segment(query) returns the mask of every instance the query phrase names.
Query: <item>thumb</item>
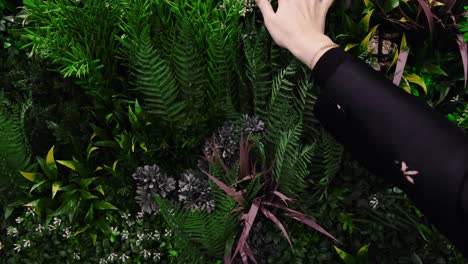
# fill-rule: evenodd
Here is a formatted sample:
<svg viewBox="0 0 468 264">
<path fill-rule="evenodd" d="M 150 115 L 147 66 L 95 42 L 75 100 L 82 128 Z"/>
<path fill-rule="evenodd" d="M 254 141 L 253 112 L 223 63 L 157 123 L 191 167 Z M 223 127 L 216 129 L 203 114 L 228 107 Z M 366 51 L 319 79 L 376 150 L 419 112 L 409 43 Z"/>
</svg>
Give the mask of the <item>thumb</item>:
<svg viewBox="0 0 468 264">
<path fill-rule="evenodd" d="M 257 5 L 259 8 L 264 18 L 266 24 L 267 23 L 271 20 L 271 19 L 275 13 L 274 12 L 273 8 L 269 0 L 256 0 Z"/>
</svg>

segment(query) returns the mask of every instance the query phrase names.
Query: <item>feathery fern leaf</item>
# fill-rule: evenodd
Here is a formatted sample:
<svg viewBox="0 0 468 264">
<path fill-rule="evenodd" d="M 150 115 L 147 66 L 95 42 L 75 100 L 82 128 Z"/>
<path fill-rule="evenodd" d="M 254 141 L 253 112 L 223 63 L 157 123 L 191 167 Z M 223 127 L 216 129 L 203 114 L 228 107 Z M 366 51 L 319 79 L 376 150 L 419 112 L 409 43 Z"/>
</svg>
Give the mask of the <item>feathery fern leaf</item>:
<svg viewBox="0 0 468 264">
<path fill-rule="evenodd" d="M 148 112 L 157 116 L 168 123 L 175 123 L 181 119 L 184 115 L 185 104 L 178 99 L 179 89 L 173 73 L 168 62 L 162 58 L 160 54 L 152 44 L 148 27 L 142 33 L 139 39 L 136 41 L 133 55 L 130 59 L 130 66 L 131 74 L 134 78 L 133 83 L 135 90 L 143 95 L 144 102 Z"/>
</svg>

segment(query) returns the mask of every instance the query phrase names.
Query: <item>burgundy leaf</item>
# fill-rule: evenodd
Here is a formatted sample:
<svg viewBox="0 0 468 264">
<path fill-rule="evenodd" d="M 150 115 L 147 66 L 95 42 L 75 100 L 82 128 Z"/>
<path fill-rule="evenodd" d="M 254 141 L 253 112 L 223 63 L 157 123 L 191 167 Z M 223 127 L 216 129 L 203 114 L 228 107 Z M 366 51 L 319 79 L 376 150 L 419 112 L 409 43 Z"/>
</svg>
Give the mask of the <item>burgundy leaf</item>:
<svg viewBox="0 0 468 264">
<path fill-rule="evenodd" d="M 457 37 L 457 43 L 459 47 L 460 52 L 462 59 L 464 70 L 464 85 L 465 89 L 467 87 L 468 71 L 468 53 L 467 44 L 468 43 L 464 42 L 463 36 L 460 34 L 458 34 Z"/>
<path fill-rule="evenodd" d="M 328 232 L 317 224 L 314 220 L 307 216 L 299 212 L 279 204 L 267 202 L 264 201 L 263 204 L 272 206 L 283 210 L 287 212 L 284 213 L 284 215 L 290 217 L 307 225 L 313 228 L 323 234 L 327 236 L 337 242 L 341 243 L 341 242 Z"/>
<path fill-rule="evenodd" d="M 403 75 L 404 69 L 405 68 L 409 53 L 409 50 L 402 50 L 399 55 L 398 58 L 398 60 L 396 66 L 395 73 L 394 77 L 393 82 L 395 85 L 399 86 Z"/>
<path fill-rule="evenodd" d="M 243 135 L 241 135 L 240 142 L 240 160 L 239 162 L 241 177 L 244 177 L 250 174 L 249 171 L 250 171 L 249 164 L 249 155 L 250 147 L 247 140 L 244 139 Z"/>
<path fill-rule="evenodd" d="M 426 16 L 428 23 L 430 31 L 432 32 L 434 25 L 433 15 L 431 10 L 426 0 L 418 0 L 418 1 Z"/>
<path fill-rule="evenodd" d="M 210 179 L 228 195 L 234 198 L 238 204 L 239 203 L 242 206 L 244 203 L 244 199 L 242 195 L 242 192 L 236 190 L 219 180 L 215 177 L 211 175 L 207 172 L 202 169 L 201 169 Z"/>
<path fill-rule="evenodd" d="M 278 218 L 271 212 L 264 207 L 262 206 L 260 209 L 263 214 L 277 225 L 280 229 L 288 241 L 291 248 L 291 249 L 293 248 L 292 243 L 287 232 L 285 228 Z"/>
<path fill-rule="evenodd" d="M 245 254 L 249 257 L 254 264 L 257 264 L 257 262 L 248 244 L 249 243 L 245 243 L 244 250 Z"/>
<path fill-rule="evenodd" d="M 243 230 L 239 239 L 237 245 L 236 249 L 234 253 L 231 262 L 241 250 L 243 250 L 253 224 L 258 213 L 258 211 L 262 201 L 260 198 L 255 198 L 252 203 L 248 213 L 243 215 L 244 225 Z"/>
<path fill-rule="evenodd" d="M 292 202 L 295 200 L 291 198 L 290 198 L 283 194 L 277 191 L 272 192 L 277 196 L 287 205 L 288 200 L 289 201 Z"/>
</svg>

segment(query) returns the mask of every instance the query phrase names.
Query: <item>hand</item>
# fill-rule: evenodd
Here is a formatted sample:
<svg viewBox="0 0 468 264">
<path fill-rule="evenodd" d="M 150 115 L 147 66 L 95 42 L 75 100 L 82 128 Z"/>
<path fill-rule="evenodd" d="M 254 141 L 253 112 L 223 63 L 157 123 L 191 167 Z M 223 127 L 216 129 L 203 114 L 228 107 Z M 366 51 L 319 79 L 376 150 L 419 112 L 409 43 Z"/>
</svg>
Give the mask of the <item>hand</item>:
<svg viewBox="0 0 468 264">
<path fill-rule="evenodd" d="M 280 47 L 286 48 L 295 56 L 304 63 L 312 68 L 318 60 L 327 50 L 320 50 L 321 47 L 333 43 L 331 39 L 324 34 L 326 15 L 333 1 L 334 0 L 278 0 L 278 8 L 275 14 L 269 0 L 256 0 L 258 6 L 263 14 L 265 25 L 273 39 Z"/>
</svg>

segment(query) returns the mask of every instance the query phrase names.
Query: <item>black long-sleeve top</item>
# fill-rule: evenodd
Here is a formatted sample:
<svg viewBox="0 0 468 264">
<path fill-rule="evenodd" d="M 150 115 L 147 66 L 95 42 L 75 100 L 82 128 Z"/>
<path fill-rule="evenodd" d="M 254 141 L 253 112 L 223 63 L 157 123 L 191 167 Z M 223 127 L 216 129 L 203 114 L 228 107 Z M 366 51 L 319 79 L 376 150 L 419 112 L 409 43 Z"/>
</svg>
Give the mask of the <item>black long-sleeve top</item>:
<svg viewBox="0 0 468 264">
<path fill-rule="evenodd" d="M 320 59 L 312 72 L 322 89 L 314 110 L 316 115 L 326 129 L 341 143 L 367 168 L 376 175 L 383 177 L 389 182 L 401 188 L 410 196 L 417 206 L 439 230 L 443 234 L 468 258 L 468 183 L 466 179 L 468 174 L 468 137 L 462 130 L 431 108 L 422 100 L 409 94 L 386 79 L 384 75 L 376 72 L 363 62 L 350 56 L 340 48 L 335 48 L 326 52 Z"/>
</svg>

